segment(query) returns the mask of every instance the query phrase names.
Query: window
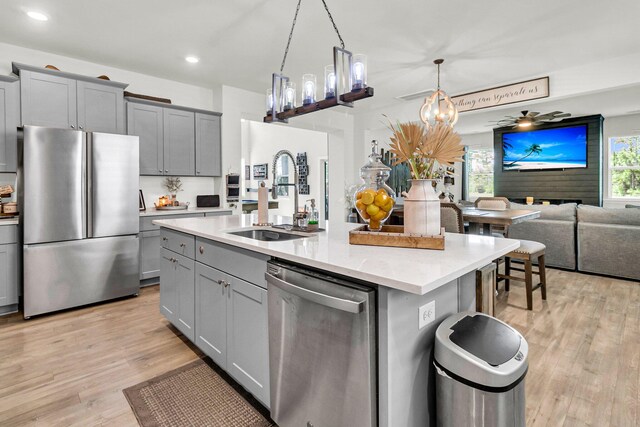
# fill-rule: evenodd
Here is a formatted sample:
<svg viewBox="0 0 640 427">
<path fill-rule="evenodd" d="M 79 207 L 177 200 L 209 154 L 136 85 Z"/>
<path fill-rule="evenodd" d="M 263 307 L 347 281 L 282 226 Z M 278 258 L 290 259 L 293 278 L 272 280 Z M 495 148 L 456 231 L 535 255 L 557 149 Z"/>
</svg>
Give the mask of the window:
<svg viewBox="0 0 640 427">
<path fill-rule="evenodd" d="M 289 158 L 286 156 L 281 156 L 278 161 L 277 167 L 277 184 L 289 184 Z M 289 193 L 289 186 L 278 186 L 278 196 L 288 197 Z"/>
<path fill-rule="evenodd" d="M 467 177 L 466 181 L 467 185 L 467 194 L 466 199 L 471 200 L 485 196 L 489 197 L 493 195 L 494 171 L 494 154 L 493 149 L 470 149 L 467 153 L 466 165 Z"/>
<path fill-rule="evenodd" d="M 617 137 L 613 137 L 609 139 L 609 193 L 611 198 L 640 198 L 640 135 L 635 136 Z"/>
</svg>

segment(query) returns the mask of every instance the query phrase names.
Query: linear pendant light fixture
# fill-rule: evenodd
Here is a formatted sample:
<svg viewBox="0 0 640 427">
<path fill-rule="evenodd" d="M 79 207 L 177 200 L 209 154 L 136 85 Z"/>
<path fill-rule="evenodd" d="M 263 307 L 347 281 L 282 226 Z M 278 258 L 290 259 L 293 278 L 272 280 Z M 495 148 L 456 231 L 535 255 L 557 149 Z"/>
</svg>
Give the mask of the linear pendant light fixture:
<svg viewBox="0 0 640 427">
<path fill-rule="evenodd" d="M 325 0 L 321 0 L 340 42 L 340 47 L 334 46 L 333 51 L 333 65 L 327 65 L 324 69 L 324 82 L 323 99 L 317 100 L 317 80 L 315 74 L 303 74 L 300 87 L 301 105 L 296 107 L 296 84 L 288 77 L 283 74 L 285 64 L 297 18 L 302 0 L 298 0 L 297 6 L 287 44 L 285 50 L 279 73 L 272 73 L 272 85 L 266 92 L 266 106 L 267 114 L 262 121 L 268 123 L 277 122 L 288 123 L 288 119 L 339 105 L 353 107 L 353 102 L 362 99 L 374 96 L 374 91 L 372 87 L 367 86 L 367 64 L 365 55 L 353 54 L 345 48 L 344 42 L 332 17 Z"/>
</svg>

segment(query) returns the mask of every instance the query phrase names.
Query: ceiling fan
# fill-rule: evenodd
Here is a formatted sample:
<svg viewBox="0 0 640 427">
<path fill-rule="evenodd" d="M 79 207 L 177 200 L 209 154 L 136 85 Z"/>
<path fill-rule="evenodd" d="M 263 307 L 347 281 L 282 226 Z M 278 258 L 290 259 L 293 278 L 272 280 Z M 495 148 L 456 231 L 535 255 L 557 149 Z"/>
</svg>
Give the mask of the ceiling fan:
<svg viewBox="0 0 640 427">
<path fill-rule="evenodd" d="M 564 113 L 560 111 L 554 111 L 549 113 L 541 114 L 538 112 L 530 112 L 526 110 L 520 112 L 523 114 L 519 117 L 509 116 L 497 121 L 492 121 L 490 126 L 501 127 L 511 126 L 514 128 L 525 128 L 538 125 L 543 123 L 557 121 L 571 116 L 571 113 Z"/>
</svg>

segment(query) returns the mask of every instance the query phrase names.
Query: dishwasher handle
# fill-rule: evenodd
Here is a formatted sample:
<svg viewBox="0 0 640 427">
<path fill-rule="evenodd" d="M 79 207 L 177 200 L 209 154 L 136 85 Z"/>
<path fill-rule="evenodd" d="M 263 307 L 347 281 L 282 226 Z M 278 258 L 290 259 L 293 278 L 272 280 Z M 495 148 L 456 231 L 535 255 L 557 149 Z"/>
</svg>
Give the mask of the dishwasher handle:
<svg viewBox="0 0 640 427">
<path fill-rule="evenodd" d="M 272 275 L 268 273 L 265 273 L 265 278 L 268 283 L 284 291 L 295 295 L 299 297 L 324 306 L 351 313 L 357 314 L 363 311 L 365 303 L 364 301 L 353 301 L 332 296 L 317 292 L 294 285 Z"/>
</svg>

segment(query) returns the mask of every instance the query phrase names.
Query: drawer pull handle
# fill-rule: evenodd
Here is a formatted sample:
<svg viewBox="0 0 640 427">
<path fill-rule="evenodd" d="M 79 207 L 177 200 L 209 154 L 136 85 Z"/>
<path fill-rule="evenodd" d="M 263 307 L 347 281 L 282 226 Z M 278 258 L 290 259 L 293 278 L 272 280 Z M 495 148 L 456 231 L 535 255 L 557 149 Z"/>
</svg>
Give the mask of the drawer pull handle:
<svg viewBox="0 0 640 427">
<path fill-rule="evenodd" d="M 167 241 L 169 239 L 166 237 L 162 237 L 163 242 L 164 241 Z"/>
<path fill-rule="evenodd" d="M 204 247 L 202 246 L 200 246 L 199 249 L 200 254 L 204 254 Z"/>
<path fill-rule="evenodd" d="M 185 243 L 181 243 L 180 246 L 181 247 L 183 248 L 187 246 L 186 245 Z"/>
</svg>

